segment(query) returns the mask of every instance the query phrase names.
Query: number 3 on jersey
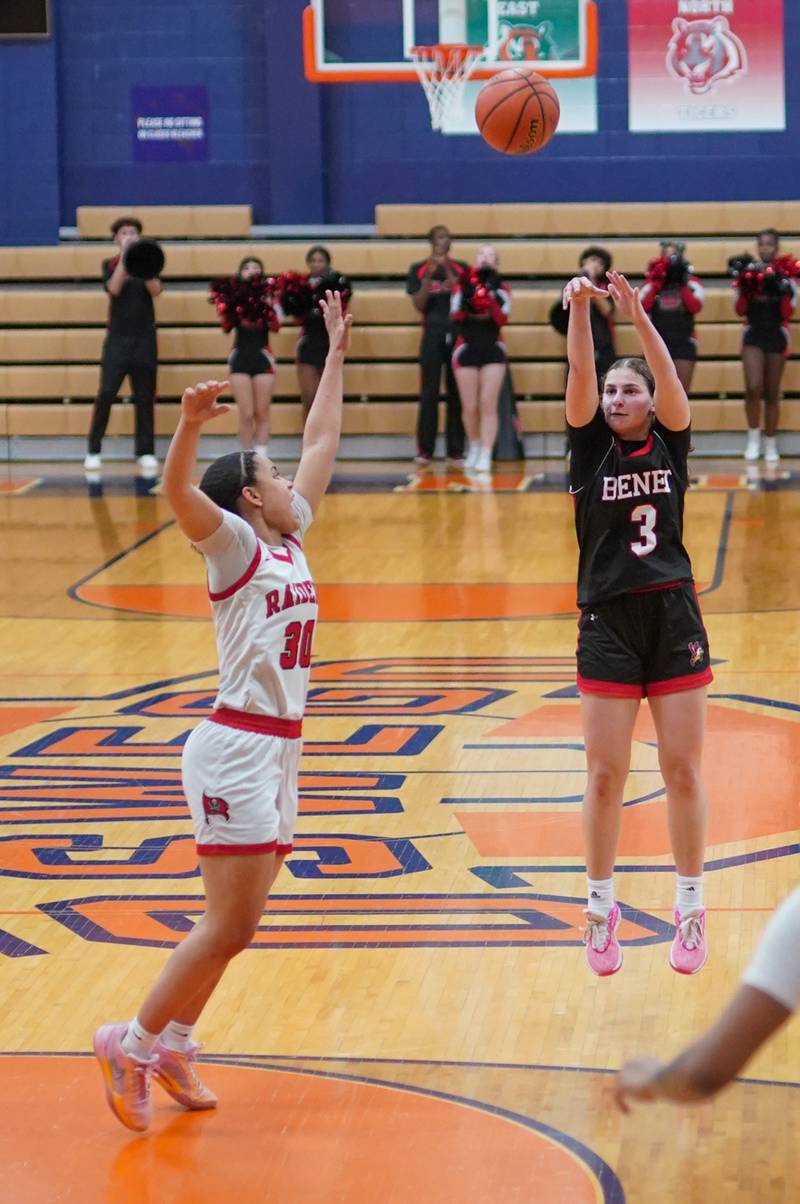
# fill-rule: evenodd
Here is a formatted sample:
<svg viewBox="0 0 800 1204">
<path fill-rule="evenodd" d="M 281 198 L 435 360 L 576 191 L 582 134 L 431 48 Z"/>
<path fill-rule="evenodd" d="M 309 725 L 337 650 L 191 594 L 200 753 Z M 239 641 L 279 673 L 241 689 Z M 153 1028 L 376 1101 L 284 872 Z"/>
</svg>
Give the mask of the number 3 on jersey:
<svg viewBox="0 0 800 1204">
<path fill-rule="evenodd" d="M 285 629 L 285 645 L 279 659 L 280 666 L 284 669 L 293 669 L 299 664 L 303 669 L 310 666 L 315 620 L 309 620 L 304 625 L 297 621 L 290 622 Z"/>
<path fill-rule="evenodd" d="M 643 557 L 649 555 L 657 547 L 657 537 L 655 529 L 657 517 L 657 510 L 653 505 L 643 504 L 636 507 L 631 511 L 630 518 L 631 522 L 639 525 L 639 539 L 630 543 L 630 549 L 636 556 Z"/>
</svg>

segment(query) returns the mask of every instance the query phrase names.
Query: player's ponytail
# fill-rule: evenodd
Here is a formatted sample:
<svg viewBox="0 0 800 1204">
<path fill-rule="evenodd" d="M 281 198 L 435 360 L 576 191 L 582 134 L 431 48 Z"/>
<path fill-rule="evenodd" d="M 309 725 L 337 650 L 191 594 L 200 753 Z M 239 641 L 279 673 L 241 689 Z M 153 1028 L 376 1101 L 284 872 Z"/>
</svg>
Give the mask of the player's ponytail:
<svg viewBox="0 0 800 1204">
<path fill-rule="evenodd" d="M 251 450 L 225 454 L 210 464 L 204 473 L 199 486 L 200 490 L 222 509 L 234 514 L 240 514 L 238 503 L 243 487 L 255 485 L 255 452 Z"/>
</svg>

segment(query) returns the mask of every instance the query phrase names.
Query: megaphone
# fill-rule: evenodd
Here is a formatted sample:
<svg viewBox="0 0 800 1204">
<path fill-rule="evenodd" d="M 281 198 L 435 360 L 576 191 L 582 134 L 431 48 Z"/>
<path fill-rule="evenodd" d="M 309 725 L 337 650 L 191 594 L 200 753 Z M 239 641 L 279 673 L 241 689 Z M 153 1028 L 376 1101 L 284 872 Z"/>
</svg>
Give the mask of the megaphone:
<svg viewBox="0 0 800 1204">
<path fill-rule="evenodd" d="M 127 248 L 124 255 L 124 263 L 125 269 L 129 276 L 145 280 L 149 280 L 160 275 L 164 267 L 165 259 L 164 253 L 159 244 L 151 239 L 140 238 L 130 244 Z"/>
</svg>

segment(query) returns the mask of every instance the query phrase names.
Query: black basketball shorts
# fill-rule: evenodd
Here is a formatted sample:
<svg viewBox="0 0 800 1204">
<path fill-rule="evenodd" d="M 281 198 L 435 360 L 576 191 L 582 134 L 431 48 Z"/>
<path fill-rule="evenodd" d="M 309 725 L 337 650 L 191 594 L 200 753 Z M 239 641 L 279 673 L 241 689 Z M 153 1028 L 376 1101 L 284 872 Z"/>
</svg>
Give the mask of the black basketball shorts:
<svg viewBox="0 0 800 1204">
<path fill-rule="evenodd" d="M 708 640 L 694 584 L 690 582 L 662 589 L 624 595 L 596 605 L 582 608 L 578 623 L 577 684 L 581 693 L 621 698 L 636 698 L 680 692 L 706 685 L 712 681 Z"/>
</svg>

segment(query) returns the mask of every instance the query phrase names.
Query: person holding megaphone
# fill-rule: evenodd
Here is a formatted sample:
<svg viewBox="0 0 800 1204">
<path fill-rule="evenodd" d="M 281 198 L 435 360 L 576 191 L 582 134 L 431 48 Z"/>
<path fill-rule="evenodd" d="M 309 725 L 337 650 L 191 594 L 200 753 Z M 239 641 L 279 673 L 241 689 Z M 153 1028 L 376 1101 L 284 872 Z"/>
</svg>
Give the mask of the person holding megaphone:
<svg viewBox="0 0 800 1204">
<path fill-rule="evenodd" d="M 98 472 L 101 467 L 102 441 L 106 431 L 112 405 L 126 376 L 130 378 L 135 408 L 135 455 L 140 474 L 154 477 L 158 470 L 154 439 L 154 410 L 157 370 L 157 349 L 155 316 L 153 300 L 161 291 L 160 273 L 163 268 L 164 256 L 158 244 L 142 237 L 142 223 L 137 217 L 125 216 L 117 219 L 111 226 L 112 237 L 118 248 L 117 254 L 102 263 L 104 285 L 110 298 L 107 332 L 101 356 L 99 392 L 93 410 L 84 467 L 87 472 Z"/>
</svg>

